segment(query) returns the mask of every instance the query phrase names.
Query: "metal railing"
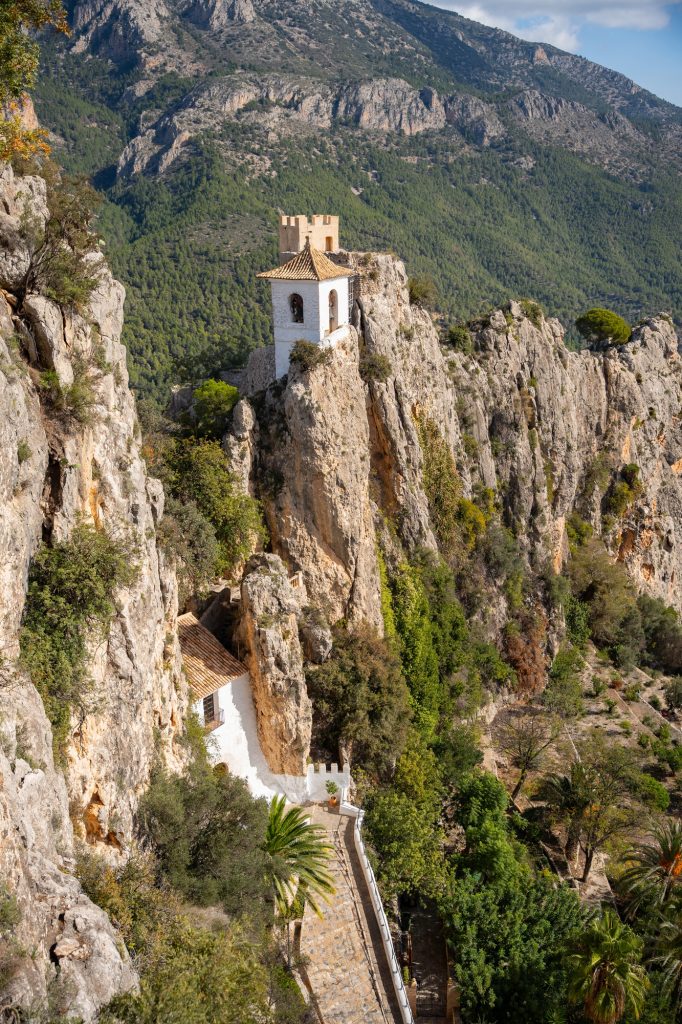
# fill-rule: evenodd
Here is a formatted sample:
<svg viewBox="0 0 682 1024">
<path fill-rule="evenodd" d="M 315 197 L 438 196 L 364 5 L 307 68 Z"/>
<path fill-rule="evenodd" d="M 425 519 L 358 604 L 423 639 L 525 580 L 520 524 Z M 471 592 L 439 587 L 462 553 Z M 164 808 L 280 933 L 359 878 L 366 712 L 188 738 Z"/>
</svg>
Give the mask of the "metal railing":
<svg viewBox="0 0 682 1024">
<path fill-rule="evenodd" d="M 340 811 L 355 818 L 354 831 L 354 842 L 362 870 L 370 895 L 375 915 L 382 937 L 382 942 L 389 966 L 403 1024 L 415 1024 L 403 979 L 402 971 L 397 959 L 389 926 L 373 870 L 367 855 L 362 837 L 362 823 L 365 812 L 346 801 L 344 792 Z"/>
<path fill-rule="evenodd" d="M 212 719 L 204 721 L 204 728 L 206 732 L 211 732 L 223 725 L 225 721 L 225 710 L 221 708 L 216 710 Z"/>
</svg>

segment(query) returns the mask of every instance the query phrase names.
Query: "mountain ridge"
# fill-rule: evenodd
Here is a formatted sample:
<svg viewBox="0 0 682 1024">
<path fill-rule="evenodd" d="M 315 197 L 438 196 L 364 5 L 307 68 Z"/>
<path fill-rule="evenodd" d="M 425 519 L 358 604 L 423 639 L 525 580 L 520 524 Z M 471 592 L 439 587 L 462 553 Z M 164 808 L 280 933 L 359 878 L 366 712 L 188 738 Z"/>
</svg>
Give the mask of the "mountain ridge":
<svg viewBox="0 0 682 1024">
<path fill-rule="evenodd" d="M 36 108 L 67 168 L 91 174 L 107 199 L 101 223 L 116 272 L 127 286 L 129 298 L 126 338 L 132 357 L 131 373 L 135 386 L 163 401 L 174 378 L 202 376 L 242 362 L 252 346 L 269 342 L 269 325 L 261 307 L 264 295 L 251 279 L 275 255 L 273 210 L 340 213 L 345 246 L 399 250 L 413 273 L 430 274 L 439 289 L 438 307 L 447 320 L 468 318 L 514 294 L 533 295 L 568 326 L 590 304 L 612 305 L 633 321 L 664 308 L 678 315 L 682 266 L 676 241 L 682 220 L 678 182 L 682 164 L 682 112 L 618 74 L 548 46 L 540 46 L 436 8 L 403 0 L 311 0 L 302 5 L 283 0 L 148 3 L 144 0 L 89 0 L 72 6 L 73 39 L 47 46 Z"/>
</svg>

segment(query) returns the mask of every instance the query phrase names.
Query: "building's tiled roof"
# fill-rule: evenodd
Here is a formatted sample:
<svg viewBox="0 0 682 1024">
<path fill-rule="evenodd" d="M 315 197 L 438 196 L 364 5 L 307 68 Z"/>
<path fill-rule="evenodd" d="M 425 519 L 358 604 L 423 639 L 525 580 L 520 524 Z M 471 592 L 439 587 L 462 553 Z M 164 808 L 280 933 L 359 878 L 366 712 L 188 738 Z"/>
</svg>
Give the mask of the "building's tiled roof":
<svg viewBox="0 0 682 1024">
<path fill-rule="evenodd" d="M 248 670 L 224 648 L 212 633 L 202 625 L 191 612 L 178 617 L 178 630 L 184 667 L 193 693 L 197 699 L 201 699 L 215 692 L 231 681 L 247 674 Z"/>
<path fill-rule="evenodd" d="M 296 281 L 313 280 L 321 281 L 344 277 L 350 277 L 354 276 L 351 271 L 335 264 L 322 252 L 310 246 L 309 241 L 307 241 L 304 249 L 286 263 L 275 269 L 257 274 L 259 278 Z"/>
</svg>

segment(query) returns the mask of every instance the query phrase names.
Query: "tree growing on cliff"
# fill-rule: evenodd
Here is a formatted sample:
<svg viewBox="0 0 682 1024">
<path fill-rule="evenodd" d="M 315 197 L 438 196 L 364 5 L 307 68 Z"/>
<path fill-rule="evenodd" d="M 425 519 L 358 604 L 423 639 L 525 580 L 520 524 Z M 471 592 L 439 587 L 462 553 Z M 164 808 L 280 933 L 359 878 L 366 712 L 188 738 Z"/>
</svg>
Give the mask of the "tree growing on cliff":
<svg viewBox="0 0 682 1024">
<path fill-rule="evenodd" d="M 360 627 L 351 635 L 340 626 L 335 629 L 333 652 L 327 661 L 307 672 L 307 686 L 315 707 L 318 739 L 330 753 L 341 752 L 355 764 L 374 774 L 383 775 L 391 770 L 400 756 L 407 737 L 410 717 L 410 696 L 396 652 L 368 626 Z"/>
<path fill-rule="evenodd" d="M 96 214 L 102 199 L 86 179 L 65 177 L 52 161 L 46 161 L 40 170 L 47 184 L 47 203 L 49 214 L 44 224 L 26 213 L 22 219 L 21 230 L 31 252 L 30 260 L 22 286 L 22 294 L 41 292 L 61 305 L 77 312 L 83 312 L 104 271 L 104 261 L 98 249 L 98 238 L 93 229 Z"/>
<path fill-rule="evenodd" d="M 225 434 L 231 413 L 239 398 L 239 393 L 237 388 L 221 380 L 209 379 L 196 388 L 193 395 L 194 426 L 197 434 L 202 437 L 218 440 Z"/>
<path fill-rule="evenodd" d="M 576 320 L 576 327 L 589 344 L 601 346 L 614 344 L 619 345 L 626 343 L 629 339 L 632 333 L 630 325 L 619 315 L 607 309 L 599 307 L 593 307 Z"/>
<path fill-rule="evenodd" d="M 22 110 L 25 94 L 34 87 L 39 61 L 39 47 L 35 40 L 35 32 L 50 26 L 63 34 L 68 34 L 68 25 L 65 10 L 60 0 L 11 0 L 0 5 L 0 160 L 8 160 L 15 155 L 27 157 L 38 151 L 47 152 L 49 148 L 45 141 L 46 133 L 40 129 L 28 129 L 22 121 Z"/>
<path fill-rule="evenodd" d="M 516 799 L 529 773 L 538 769 L 542 764 L 545 754 L 555 742 L 559 734 L 560 724 L 556 719 L 537 714 L 526 714 L 509 722 L 501 731 L 499 738 L 500 750 L 505 753 L 513 767 L 518 770 L 519 775 L 511 796 L 512 801 Z"/>
<path fill-rule="evenodd" d="M 87 523 L 78 523 L 68 540 L 40 547 L 30 566 L 27 597 L 20 636 L 21 661 L 41 696 L 53 730 L 53 741 L 57 758 L 61 760 L 73 712 L 84 715 L 91 705 L 92 682 L 88 669 L 88 643 L 106 637 L 115 609 L 116 589 L 132 585 L 137 573 L 132 546 L 127 539 L 118 538 Z"/>
</svg>

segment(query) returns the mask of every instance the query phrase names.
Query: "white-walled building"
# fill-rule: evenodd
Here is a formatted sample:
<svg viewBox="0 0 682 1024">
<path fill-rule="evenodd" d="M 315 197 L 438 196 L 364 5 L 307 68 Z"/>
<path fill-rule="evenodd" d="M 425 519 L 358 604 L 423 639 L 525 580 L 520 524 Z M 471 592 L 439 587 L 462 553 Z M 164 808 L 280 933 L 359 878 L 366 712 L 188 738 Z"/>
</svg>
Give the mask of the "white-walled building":
<svg viewBox="0 0 682 1024">
<path fill-rule="evenodd" d="M 276 375 L 278 379 L 288 372 L 291 352 L 297 340 L 305 340 L 324 347 L 332 347 L 347 334 L 349 322 L 349 279 L 354 276 L 351 271 L 334 263 L 322 252 L 312 247 L 307 237 L 303 249 L 284 264 L 272 270 L 261 273 L 257 277 L 270 281 L 273 312 Z"/>
<path fill-rule="evenodd" d="M 339 771 L 338 765 L 308 764 L 305 775 L 298 776 L 279 774 L 271 771 L 260 746 L 249 672 L 191 612 L 178 617 L 178 630 L 184 667 L 192 693 L 194 711 L 209 736 L 208 743 L 209 755 L 213 764 L 226 766 L 230 773 L 245 780 L 253 797 L 264 797 L 269 800 L 275 795 L 284 795 L 292 803 L 303 804 L 313 801 L 322 802 L 327 799 L 326 782 L 332 780 L 345 793 L 350 785 L 350 771 L 347 765 Z"/>
</svg>

